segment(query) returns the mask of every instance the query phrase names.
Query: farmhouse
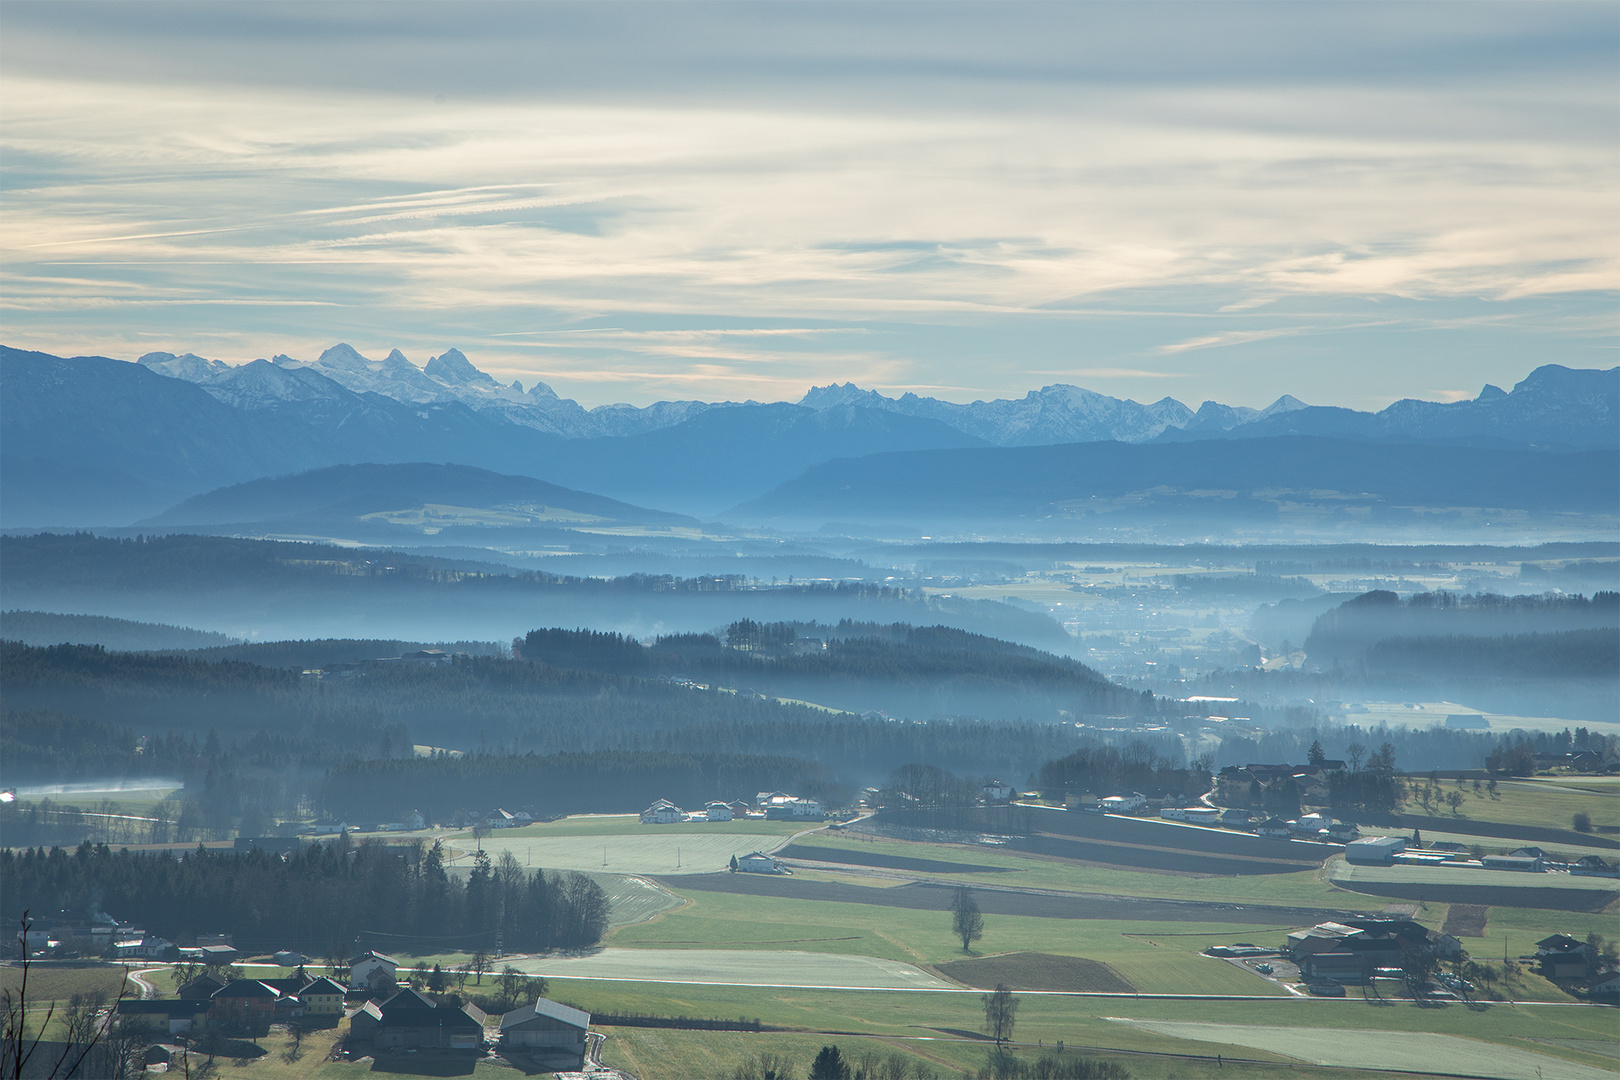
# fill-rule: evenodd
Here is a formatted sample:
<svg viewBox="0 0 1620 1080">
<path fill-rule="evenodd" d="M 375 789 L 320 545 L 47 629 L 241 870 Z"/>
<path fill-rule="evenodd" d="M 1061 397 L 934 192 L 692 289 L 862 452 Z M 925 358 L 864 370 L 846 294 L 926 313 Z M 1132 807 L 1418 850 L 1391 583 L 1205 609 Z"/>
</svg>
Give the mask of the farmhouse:
<svg viewBox="0 0 1620 1080">
<path fill-rule="evenodd" d="M 349 983 L 351 989 L 390 989 L 397 985 L 398 963 L 392 958 L 379 953 L 369 951 L 350 960 Z"/>
<path fill-rule="evenodd" d="M 527 1049 L 546 1067 L 556 1070 L 576 1070 L 583 1067 L 590 1013 L 541 997 L 533 1004 L 504 1014 L 500 1021 L 501 1048 L 508 1053 L 517 1049 Z"/>
<path fill-rule="evenodd" d="M 727 804 L 732 813 L 734 819 L 745 819 L 753 809 L 752 805 L 743 800 L 739 800 Z"/>
<path fill-rule="evenodd" d="M 640 814 L 641 823 L 652 824 L 667 824 L 682 821 L 685 815 L 681 808 L 665 799 L 658 799 Z"/>
<path fill-rule="evenodd" d="M 740 872 L 780 874 L 786 871 L 780 861 L 769 855 L 756 851 L 737 859 L 737 868 Z"/>
<path fill-rule="evenodd" d="M 791 797 L 783 801 L 774 802 L 766 808 L 765 817 L 770 820 L 824 819 L 826 815 L 818 800 Z"/>
<path fill-rule="evenodd" d="M 1260 823 L 1256 828 L 1257 835 L 1263 837 L 1287 839 L 1291 835 L 1288 821 L 1277 817 L 1271 817 Z"/>
<path fill-rule="evenodd" d="M 720 822 L 733 820 L 735 815 L 731 807 L 727 803 L 717 801 L 708 803 L 705 808 L 706 820 L 713 822 Z"/>
<path fill-rule="evenodd" d="M 1013 788 L 999 780 L 993 780 L 983 785 L 982 796 L 987 803 L 996 802 L 1005 802 L 1011 799 L 1013 792 Z"/>
<path fill-rule="evenodd" d="M 345 988 L 328 977 L 320 977 L 299 990 L 298 997 L 302 1003 L 305 1016 L 314 1019 L 330 1020 L 334 1022 L 342 1018 L 344 1011 Z"/>
<path fill-rule="evenodd" d="M 268 1033 L 270 1023 L 276 1018 L 277 1005 L 282 996 L 278 990 L 261 981 L 246 979 L 232 981 L 216 992 L 211 999 L 208 1011 L 209 1026 L 229 1031 L 244 1031 L 259 1035 Z"/>
<path fill-rule="evenodd" d="M 1597 959 L 1597 950 L 1585 942 L 1565 934 L 1554 934 L 1538 942 L 1536 956 L 1543 975 L 1554 978 L 1565 977 L 1581 978 L 1588 975 L 1591 967 Z"/>
<path fill-rule="evenodd" d="M 1620 868 L 1609 864 L 1601 856 L 1589 855 L 1581 858 L 1570 867 L 1570 874 L 1585 876 L 1620 876 Z"/>
<path fill-rule="evenodd" d="M 1129 813 L 1142 809 L 1146 803 L 1146 797 L 1136 791 L 1124 796 L 1116 795 L 1103 798 L 1099 801 L 1100 807 L 1104 813 Z"/>
<path fill-rule="evenodd" d="M 372 1045 L 379 1050 L 402 1049 L 446 1049 L 481 1050 L 483 1046 L 485 1013 L 470 1003 L 458 1007 L 437 1003 L 410 988 L 392 996 L 377 1009 L 378 1015 L 374 1023 L 362 1022 L 358 1031 L 351 1017 L 351 1036 L 360 1037 L 369 1028 Z"/>
</svg>

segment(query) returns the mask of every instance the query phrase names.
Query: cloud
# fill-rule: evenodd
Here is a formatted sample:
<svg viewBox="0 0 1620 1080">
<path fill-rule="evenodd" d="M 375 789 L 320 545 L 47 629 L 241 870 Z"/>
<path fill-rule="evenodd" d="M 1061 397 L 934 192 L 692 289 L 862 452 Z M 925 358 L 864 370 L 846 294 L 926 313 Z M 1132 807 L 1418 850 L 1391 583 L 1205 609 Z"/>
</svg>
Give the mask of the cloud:
<svg viewBox="0 0 1620 1080">
<path fill-rule="evenodd" d="M 157 326 L 122 323 L 138 305 L 163 306 L 170 327 L 252 357 L 283 324 L 251 318 L 246 308 L 327 307 L 335 316 L 297 329 L 300 343 L 355 335 L 335 313 L 372 333 L 485 346 L 499 369 L 570 351 L 584 380 L 709 378 L 718 390 L 769 366 L 801 384 L 882 373 L 889 384 L 1021 390 L 1047 369 L 1078 362 L 1075 378 L 1202 378 L 1146 371 L 1144 357 L 1197 354 L 1307 333 L 1342 368 L 1336 332 L 1470 334 L 1490 318 L 1527 336 L 1524 353 L 1558 355 L 1564 341 L 1614 341 L 1606 319 L 1619 278 L 1612 25 L 1571 8 L 1470 8 L 1466 28 L 1436 10 L 1337 5 L 1178 7 L 1172 20 L 1105 5 L 988 7 L 639 7 L 633 20 L 589 6 L 420 6 L 99 6 L 97 22 L 21 5 L 0 42 L 7 227 L 0 235 L 0 287 L 17 318 L 7 332 L 43 343 L 89 333 L 132 342 Z M 951 332 L 987 329 L 968 356 Z M 1382 323 L 1354 305 L 1403 305 Z M 1456 345 L 1448 362 L 1464 368 L 1478 350 Z M 1464 384 L 1450 372 L 1412 386 Z M 1310 376 L 1290 392 L 1322 399 Z"/>
<path fill-rule="evenodd" d="M 1309 331 L 1298 327 L 1257 330 L 1233 330 L 1189 339 L 1179 342 L 1160 346 L 1153 351 L 1162 354 L 1172 354 L 1190 351 L 1244 344 L 1281 337 L 1298 335 Z"/>
</svg>

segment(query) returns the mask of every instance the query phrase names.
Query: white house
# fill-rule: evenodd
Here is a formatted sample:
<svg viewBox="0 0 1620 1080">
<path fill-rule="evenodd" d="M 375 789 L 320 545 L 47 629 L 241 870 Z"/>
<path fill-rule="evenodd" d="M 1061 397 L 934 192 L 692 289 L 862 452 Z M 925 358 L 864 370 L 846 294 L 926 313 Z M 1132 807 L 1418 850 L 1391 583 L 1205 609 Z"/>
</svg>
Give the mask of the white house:
<svg viewBox="0 0 1620 1080">
<path fill-rule="evenodd" d="M 1104 813 L 1127 813 L 1139 810 L 1145 806 L 1146 798 L 1142 794 L 1134 792 L 1124 796 L 1109 796 L 1100 800 L 1100 806 Z"/>
<path fill-rule="evenodd" d="M 730 821 L 734 819 L 734 814 L 732 808 L 724 802 L 715 801 L 707 804 L 705 810 L 707 820 L 713 822 Z"/>
<path fill-rule="evenodd" d="M 737 868 L 739 872 L 780 874 L 784 872 L 784 866 L 772 856 L 756 851 L 739 858 Z"/>
<path fill-rule="evenodd" d="M 397 985 L 397 976 L 398 964 L 392 957 L 369 951 L 350 960 L 349 985 L 351 989 L 361 989 L 374 988 L 380 985 L 386 987 Z"/>
<path fill-rule="evenodd" d="M 1192 807 L 1185 810 L 1185 820 L 1191 823 L 1213 825 L 1219 820 L 1220 811 L 1211 807 Z"/>
<path fill-rule="evenodd" d="M 810 818 L 819 819 L 825 816 L 824 810 L 821 803 L 817 800 L 800 798 L 794 800 L 788 804 L 791 815 L 796 818 Z"/>
<path fill-rule="evenodd" d="M 1013 794 L 1013 788 L 999 780 L 993 780 L 983 785 L 982 792 L 985 802 L 1005 802 L 1010 800 Z"/>
<path fill-rule="evenodd" d="M 1256 832 L 1260 837 L 1279 838 L 1287 839 L 1290 835 L 1290 823 L 1278 817 L 1270 817 L 1256 827 Z"/>
<path fill-rule="evenodd" d="M 684 820 L 685 815 L 681 808 L 665 799 L 658 799 L 640 814 L 641 823 L 658 824 L 666 824 L 678 822 Z"/>
<path fill-rule="evenodd" d="M 1185 808 L 1165 807 L 1159 811 L 1159 816 L 1163 819 L 1177 821 L 1187 821 L 1187 811 Z"/>
</svg>

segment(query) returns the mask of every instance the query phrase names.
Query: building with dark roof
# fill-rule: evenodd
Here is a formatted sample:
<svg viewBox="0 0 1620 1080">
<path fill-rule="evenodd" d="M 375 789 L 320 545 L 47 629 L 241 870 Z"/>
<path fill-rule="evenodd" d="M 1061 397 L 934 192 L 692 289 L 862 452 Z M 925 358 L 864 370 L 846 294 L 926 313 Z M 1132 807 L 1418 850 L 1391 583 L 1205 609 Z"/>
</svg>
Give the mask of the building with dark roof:
<svg viewBox="0 0 1620 1080">
<path fill-rule="evenodd" d="M 363 1021 L 358 1029 L 351 1017 L 351 1034 L 358 1038 L 366 1028 L 372 1028 L 371 1040 L 376 1050 L 408 1049 L 482 1050 L 484 1043 L 485 1014 L 471 1003 L 458 1006 L 437 1002 L 412 989 L 404 989 L 377 1007 L 375 1022 Z"/>
</svg>

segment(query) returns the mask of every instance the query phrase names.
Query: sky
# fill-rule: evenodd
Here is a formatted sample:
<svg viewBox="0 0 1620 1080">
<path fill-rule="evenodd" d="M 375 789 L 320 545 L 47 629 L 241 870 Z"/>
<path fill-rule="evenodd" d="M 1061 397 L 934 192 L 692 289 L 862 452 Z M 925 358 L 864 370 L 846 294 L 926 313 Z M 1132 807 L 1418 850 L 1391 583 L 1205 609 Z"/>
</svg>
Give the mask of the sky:
<svg viewBox="0 0 1620 1080">
<path fill-rule="evenodd" d="M 7 3 L 0 20 L 0 342 L 67 355 L 190 351 L 235 363 L 282 353 L 309 360 L 340 340 L 378 358 L 396 346 L 417 364 L 453 345 L 502 380 L 541 381 L 587 405 L 680 398 L 790 400 L 831 381 L 970 402 L 1067 382 L 1123 397 L 1263 406 L 1285 392 L 1313 403 L 1376 409 L 1404 396 L 1451 401 L 1517 382 L 1541 363 L 1612 368 L 1620 340 L 1620 9 L 1611 3 L 475 4 Z"/>
</svg>

